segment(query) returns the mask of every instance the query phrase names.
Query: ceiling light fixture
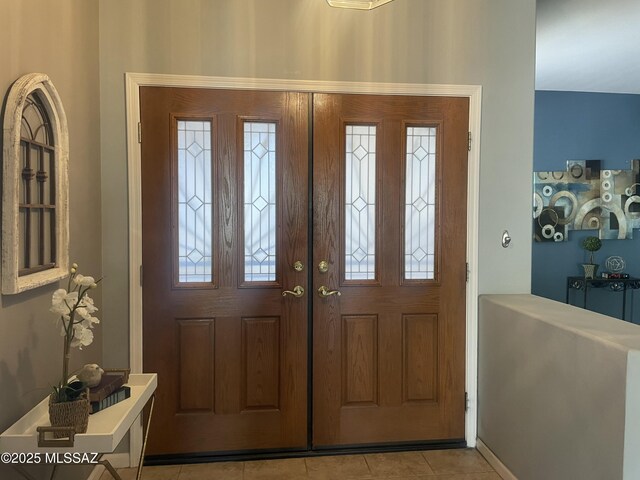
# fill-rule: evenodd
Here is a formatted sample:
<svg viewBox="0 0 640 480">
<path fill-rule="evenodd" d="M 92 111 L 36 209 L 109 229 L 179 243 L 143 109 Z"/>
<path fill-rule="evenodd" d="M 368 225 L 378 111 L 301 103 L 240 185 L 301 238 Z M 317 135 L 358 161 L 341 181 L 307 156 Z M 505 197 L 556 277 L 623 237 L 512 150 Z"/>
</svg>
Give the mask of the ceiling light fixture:
<svg viewBox="0 0 640 480">
<path fill-rule="evenodd" d="M 327 0 L 327 2 L 330 6 L 338 8 L 344 8 L 366 10 L 370 10 L 388 3 L 393 0 Z"/>
</svg>

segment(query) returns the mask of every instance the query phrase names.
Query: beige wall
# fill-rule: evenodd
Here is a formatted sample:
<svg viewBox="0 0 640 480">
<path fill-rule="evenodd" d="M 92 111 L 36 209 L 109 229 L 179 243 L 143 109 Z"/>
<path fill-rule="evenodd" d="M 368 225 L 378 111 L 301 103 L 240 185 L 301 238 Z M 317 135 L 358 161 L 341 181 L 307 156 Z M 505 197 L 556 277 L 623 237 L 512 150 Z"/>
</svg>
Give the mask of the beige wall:
<svg viewBox="0 0 640 480">
<path fill-rule="evenodd" d="M 479 252 L 481 293 L 530 291 L 530 178 L 532 155 L 535 0 L 400 0 L 368 13 L 330 9 L 323 0 L 107 0 L 0 0 L 0 86 L 5 93 L 13 81 L 24 73 L 39 71 L 49 74 L 60 93 L 69 119 L 70 143 L 71 260 L 80 263 L 83 272 L 99 275 L 104 257 L 103 285 L 95 294 L 104 323 L 96 338 L 103 338 L 105 366 L 121 366 L 127 362 L 128 318 L 127 184 L 123 74 L 127 71 L 295 79 L 464 84 L 483 85 Z M 15 296 L 2 296 L 0 307 L 0 431 L 7 427 L 45 395 L 58 374 L 61 343 L 48 308 L 54 285 Z M 73 358 L 75 366 L 102 358 L 100 340 Z M 506 251 L 498 245 L 503 228 L 509 228 L 515 241 Z"/>
<path fill-rule="evenodd" d="M 479 300 L 479 414 L 478 437 L 519 480 L 601 480 L 605 479 L 636 480 L 640 477 L 640 459 L 638 455 L 640 428 L 638 405 L 640 398 L 640 336 L 636 325 L 555 301 L 531 295 L 484 295 Z"/>
<path fill-rule="evenodd" d="M 128 267 L 127 180 L 125 134 L 124 72 L 141 72 L 295 79 L 483 85 L 480 185 L 480 231 L 477 240 L 480 256 L 480 293 L 521 293 L 530 291 L 530 233 L 534 67 L 535 0 L 398 0 L 371 12 L 332 9 L 322 0 L 110 0 L 100 2 L 100 51 L 104 269 L 111 281 L 103 286 L 109 323 L 105 327 L 105 357 L 115 364 L 126 360 L 127 353 L 113 348 L 128 343 L 128 331 L 127 278 Z M 499 244 L 503 228 L 508 228 L 513 238 L 512 246 L 505 250 Z"/>
<path fill-rule="evenodd" d="M 70 131 L 70 259 L 80 264 L 82 272 L 101 276 L 101 240 L 99 126 L 98 0 L 0 0 L 0 88 L 3 98 L 15 79 L 28 72 L 42 72 L 48 74 L 58 90 L 64 104 Z M 4 430 L 48 394 L 61 372 L 62 342 L 52 314 L 48 312 L 51 296 L 58 283 L 24 293 L 0 298 L 0 432 Z M 72 360 L 74 368 L 89 361 L 100 362 L 102 355 L 100 331 L 96 331 L 99 340 L 82 352 L 74 350 Z M 99 288 L 93 295 L 98 306 L 102 307 L 101 292 Z M 10 478 L 9 473 L 0 466 L 0 478 Z"/>
</svg>

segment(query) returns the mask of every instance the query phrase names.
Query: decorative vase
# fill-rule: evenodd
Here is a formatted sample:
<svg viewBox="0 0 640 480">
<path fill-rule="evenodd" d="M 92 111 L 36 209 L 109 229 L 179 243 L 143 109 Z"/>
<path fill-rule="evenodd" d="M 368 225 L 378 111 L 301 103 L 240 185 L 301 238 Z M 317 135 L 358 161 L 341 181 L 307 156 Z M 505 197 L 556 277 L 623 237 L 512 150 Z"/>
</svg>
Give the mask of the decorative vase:
<svg viewBox="0 0 640 480">
<path fill-rule="evenodd" d="M 594 279 L 598 268 L 598 264 L 582 264 L 582 266 L 584 270 L 584 277 L 587 279 Z"/>
<path fill-rule="evenodd" d="M 76 434 L 83 433 L 87 431 L 90 408 L 90 403 L 88 397 L 83 393 L 83 397 L 73 401 L 63 402 L 55 402 L 53 393 L 49 398 L 49 415 L 51 426 L 56 427 L 73 427 Z M 69 436 L 63 432 L 54 432 L 54 438 L 61 438 Z"/>
</svg>

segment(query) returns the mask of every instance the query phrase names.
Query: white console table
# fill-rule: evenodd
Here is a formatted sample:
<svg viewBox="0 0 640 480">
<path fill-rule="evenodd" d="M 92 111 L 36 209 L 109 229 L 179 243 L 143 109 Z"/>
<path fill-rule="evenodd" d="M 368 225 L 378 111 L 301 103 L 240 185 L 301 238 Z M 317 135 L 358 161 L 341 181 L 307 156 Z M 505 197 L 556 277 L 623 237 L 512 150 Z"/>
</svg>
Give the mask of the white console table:
<svg viewBox="0 0 640 480">
<path fill-rule="evenodd" d="M 146 428 L 147 434 L 153 410 L 154 394 L 157 387 L 157 374 L 152 373 L 131 374 L 127 384 L 131 389 L 131 397 L 97 413 L 90 415 L 87 432 L 82 434 L 71 434 L 68 438 L 54 439 L 51 430 L 48 414 L 48 399 L 47 397 L 8 429 L 0 435 L 0 452 L 19 453 L 36 453 L 40 454 L 73 452 L 80 453 L 112 453 L 139 416 L 147 403 L 151 403 Z M 145 433 L 136 479 L 140 480 L 147 437 Z M 122 479 L 107 460 L 100 459 L 100 463 L 118 480 Z M 33 480 L 32 476 L 19 464 L 11 465 L 28 480 Z M 51 474 L 51 479 L 55 474 L 56 464 Z"/>
</svg>

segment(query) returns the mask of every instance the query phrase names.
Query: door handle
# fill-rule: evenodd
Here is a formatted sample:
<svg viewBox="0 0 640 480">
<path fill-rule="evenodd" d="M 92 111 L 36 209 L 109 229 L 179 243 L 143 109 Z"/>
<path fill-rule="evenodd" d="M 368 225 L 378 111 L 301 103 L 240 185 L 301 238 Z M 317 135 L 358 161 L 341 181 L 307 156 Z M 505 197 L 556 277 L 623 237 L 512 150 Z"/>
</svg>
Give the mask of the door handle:
<svg viewBox="0 0 640 480">
<path fill-rule="evenodd" d="M 287 295 L 292 295 L 297 298 L 301 297 L 304 295 L 305 291 L 303 287 L 299 285 L 298 285 L 294 287 L 292 291 L 290 290 L 285 290 L 281 293 L 283 297 Z"/>
<path fill-rule="evenodd" d="M 337 290 L 330 290 L 325 286 L 320 286 L 318 289 L 318 293 L 321 298 L 326 298 L 332 295 L 341 296 L 341 292 Z"/>
</svg>

